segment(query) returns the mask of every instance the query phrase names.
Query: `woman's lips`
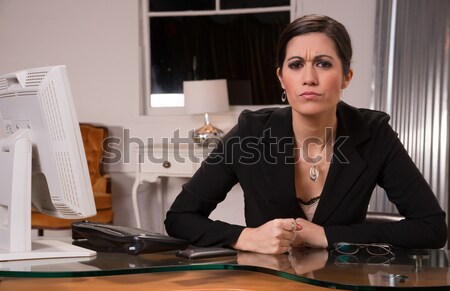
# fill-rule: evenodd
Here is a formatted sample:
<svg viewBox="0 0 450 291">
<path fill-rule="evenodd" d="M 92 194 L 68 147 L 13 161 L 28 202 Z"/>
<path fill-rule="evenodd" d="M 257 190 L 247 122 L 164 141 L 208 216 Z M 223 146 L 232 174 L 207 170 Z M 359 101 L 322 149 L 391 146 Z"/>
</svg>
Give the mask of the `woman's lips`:
<svg viewBox="0 0 450 291">
<path fill-rule="evenodd" d="M 321 95 L 320 94 L 316 92 L 312 91 L 306 91 L 302 93 L 301 92 L 300 96 L 308 100 L 311 100 L 316 98 Z"/>
</svg>

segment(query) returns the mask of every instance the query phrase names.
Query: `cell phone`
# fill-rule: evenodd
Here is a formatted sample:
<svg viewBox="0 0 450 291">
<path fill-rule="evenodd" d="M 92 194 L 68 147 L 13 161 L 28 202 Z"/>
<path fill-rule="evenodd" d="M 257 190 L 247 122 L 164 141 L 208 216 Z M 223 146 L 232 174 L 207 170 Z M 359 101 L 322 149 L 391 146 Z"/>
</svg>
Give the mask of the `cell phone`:
<svg viewBox="0 0 450 291">
<path fill-rule="evenodd" d="M 234 256 L 238 253 L 236 252 L 238 251 L 231 249 L 216 247 L 205 247 L 203 248 L 192 248 L 181 250 L 176 253 L 176 256 L 182 258 L 191 260 L 209 258 L 227 256 Z"/>
</svg>

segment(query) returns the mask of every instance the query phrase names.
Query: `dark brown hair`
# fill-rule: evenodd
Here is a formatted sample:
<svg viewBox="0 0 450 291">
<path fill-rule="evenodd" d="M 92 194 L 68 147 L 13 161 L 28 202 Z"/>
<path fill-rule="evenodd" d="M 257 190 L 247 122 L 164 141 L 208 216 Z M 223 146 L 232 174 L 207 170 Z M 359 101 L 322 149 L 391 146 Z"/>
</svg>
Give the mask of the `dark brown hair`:
<svg viewBox="0 0 450 291">
<path fill-rule="evenodd" d="M 286 56 L 286 48 L 289 41 L 294 37 L 316 32 L 322 33 L 328 36 L 334 43 L 343 68 L 343 72 L 345 75 L 349 72 L 352 55 L 352 46 L 350 37 L 345 27 L 339 22 L 327 16 L 312 14 L 310 15 L 306 15 L 299 18 L 290 23 L 284 30 L 280 36 L 277 51 L 277 65 L 280 70 L 282 70 L 284 60 Z"/>
</svg>

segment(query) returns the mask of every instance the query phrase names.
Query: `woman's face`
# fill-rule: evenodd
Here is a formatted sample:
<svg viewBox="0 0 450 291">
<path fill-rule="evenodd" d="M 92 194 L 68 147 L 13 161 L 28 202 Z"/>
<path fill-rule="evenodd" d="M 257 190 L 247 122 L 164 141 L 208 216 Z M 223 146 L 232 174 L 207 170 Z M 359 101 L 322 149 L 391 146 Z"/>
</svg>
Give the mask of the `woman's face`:
<svg viewBox="0 0 450 291">
<path fill-rule="evenodd" d="M 322 33 L 310 33 L 303 35 L 294 37 L 288 43 L 286 47 L 286 55 L 283 65 L 282 70 L 278 69 L 277 74 L 281 84 L 282 88 L 286 90 L 287 99 L 292 108 L 300 114 L 307 116 L 311 116 L 323 114 L 331 114 L 335 113 L 337 103 L 339 102 L 341 91 L 347 87 L 352 77 L 352 70 L 344 77 L 342 64 L 338 56 L 334 43 L 329 37 Z"/>
</svg>

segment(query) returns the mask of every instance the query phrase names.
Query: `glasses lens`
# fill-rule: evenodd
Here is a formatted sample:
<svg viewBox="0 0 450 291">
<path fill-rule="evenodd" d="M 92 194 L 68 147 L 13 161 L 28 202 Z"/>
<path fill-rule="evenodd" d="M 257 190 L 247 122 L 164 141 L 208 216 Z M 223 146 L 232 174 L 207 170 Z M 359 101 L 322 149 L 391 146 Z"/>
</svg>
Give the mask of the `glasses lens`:
<svg viewBox="0 0 450 291">
<path fill-rule="evenodd" d="M 358 245 L 351 244 L 347 243 L 337 243 L 335 246 L 336 251 L 337 251 L 343 254 L 353 254 L 357 253 L 359 249 Z"/>
<path fill-rule="evenodd" d="M 376 255 L 385 255 L 390 253 L 390 246 L 388 245 L 378 245 L 375 244 L 367 246 L 367 251 L 369 254 Z"/>
</svg>

